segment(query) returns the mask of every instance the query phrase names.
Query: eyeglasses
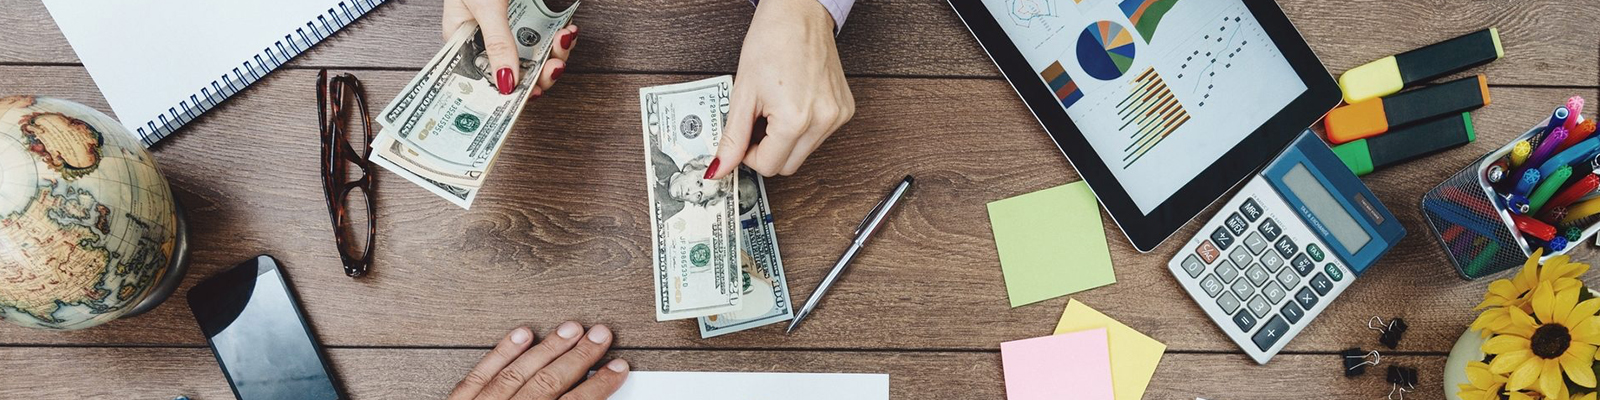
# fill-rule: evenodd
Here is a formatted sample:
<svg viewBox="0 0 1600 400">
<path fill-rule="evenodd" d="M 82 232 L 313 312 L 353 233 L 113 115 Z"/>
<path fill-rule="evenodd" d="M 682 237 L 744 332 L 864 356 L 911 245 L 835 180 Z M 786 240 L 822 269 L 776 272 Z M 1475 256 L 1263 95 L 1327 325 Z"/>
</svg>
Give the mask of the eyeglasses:
<svg viewBox="0 0 1600 400">
<path fill-rule="evenodd" d="M 369 159 L 373 135 L 371 120 L 360 81 L 351 74 L 341 74 L 329 80 L 326 69 L 318 73 L 317 92 L 321 145 L 321 177 L 338 250 L 346 275 L 359 278 L 367 273 L 372 263 L 376 228 L 375 215 L 373 164 Z M 352 106 L 359 109 L 362 137 L 354 142 L 347 128 L 351 122 Z M 365 240 L 361 241 L 361 220 L 351 218 L 350 206 L 353 204 L 359 207 L 364 206 Z M 350 180 L 351 164 L 359 169 L 360 177 Z M 352 202 L 351 194 L 358 188 L 361 201 Z"/>
</svg>

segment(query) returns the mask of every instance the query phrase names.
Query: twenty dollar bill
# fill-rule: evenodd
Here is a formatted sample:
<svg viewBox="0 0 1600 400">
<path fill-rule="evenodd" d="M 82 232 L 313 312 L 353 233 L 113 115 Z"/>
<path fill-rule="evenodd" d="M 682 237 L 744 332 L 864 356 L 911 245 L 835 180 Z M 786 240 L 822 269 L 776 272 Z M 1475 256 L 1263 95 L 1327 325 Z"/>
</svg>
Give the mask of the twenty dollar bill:
<svg viewBox="0 0 1600 400">
<path fill-rule="evenodd" d="M 737 174 L 714 180 L 702 179 L 717 152 L 730 104 L 731 76 L 721 76 L 698 81 L 639 89 L 653 249 L 652 271 L 656 290 L 656 316 L 659 321 L 707 316 L 739 310 L 743 291 L 741 281 Z"/>
<path fill-rule="evenodd" d="M 475 23 L 469 22 L 455 32 L 444 47 L 378 116 L 383 128 L 373 143 L 374 162 L 464 208 L 468 208 L 532 92 L 554 40 L 555 33 L 567 25 L 577 8 L 578 3 L 559 13 L 548 9 L 542 0 L 512 0 L 508 8 L 509 20 L 520 61 L 518 82 L 509 95 L 502 95 L 489 62 L 482 33 Z"/>
<path fill-rule="evenodd" d="M 740 168 L 739 173 L 739 202 L 741 234 L 742 304 L 740 309 L 732 312 L 699 318 L 699 328 L 703 339 L 746 330 L 792 319 L 794 315 L 781 256 L 778 249 L 771 208 L 768 202 L 763 178 L 749 169 Z"/>
</svg>

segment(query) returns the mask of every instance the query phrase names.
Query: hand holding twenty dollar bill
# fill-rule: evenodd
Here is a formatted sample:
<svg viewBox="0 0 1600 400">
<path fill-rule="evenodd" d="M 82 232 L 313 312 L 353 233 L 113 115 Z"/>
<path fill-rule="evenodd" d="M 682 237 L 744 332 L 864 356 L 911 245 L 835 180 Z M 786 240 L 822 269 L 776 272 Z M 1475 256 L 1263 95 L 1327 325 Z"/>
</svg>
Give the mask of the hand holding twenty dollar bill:
<svg viewBox="0 0 1600 400">
<path fill-rule="evenodd" d="M 509 20 L 521 63 L 517 85 L 509 96 L 500 94 L 489 65 L 482 34 L 476 23 L 467 23 L 454 33 L 444 46 L 402 90 L 399 96 L 383 109 L 377 120 L 384 127 L 374 140 L 372 161 L 463 208 L 470 207 L 494 160 L 527 102 L 554 41 L 556 32 L 567 26 L 579 4 L 574 4 L 560 13 L 549 10 L 542 0 L 512 0 L 508 8 Z"/>
<path fill-rule="evenodd" d="M 640 97 L 651 219 L 653 255 L 652 271 L 657 291 L 655 298 L 658 321 L 697 317 L 703 338 L 716 336 L 792 319 L 793 312 L 762 178 L 748 170 L 717 180 L 702 179 L 724 135 L 732 79 L 729 75 L 698 81 L 640 89 Z"/>
</svg>

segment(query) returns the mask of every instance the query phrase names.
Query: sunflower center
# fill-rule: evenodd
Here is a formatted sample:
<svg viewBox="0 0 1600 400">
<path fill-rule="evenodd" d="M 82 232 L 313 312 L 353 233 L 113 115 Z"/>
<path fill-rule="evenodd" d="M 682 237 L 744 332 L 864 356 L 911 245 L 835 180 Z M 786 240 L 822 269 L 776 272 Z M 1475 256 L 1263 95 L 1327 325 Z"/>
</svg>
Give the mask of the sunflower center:
<svg viewBox="0 0 1600 400">
<path fill-rule="evenodd" d="M 1532 352 L 1539 357 L 1547 359 L 1554 359 L 1564 354 L 1571 342 L 1571 335 L 1567 328 L 1559 324 L 1546 324 L 1538 327 L 1530 339 Z"/>
</svg>

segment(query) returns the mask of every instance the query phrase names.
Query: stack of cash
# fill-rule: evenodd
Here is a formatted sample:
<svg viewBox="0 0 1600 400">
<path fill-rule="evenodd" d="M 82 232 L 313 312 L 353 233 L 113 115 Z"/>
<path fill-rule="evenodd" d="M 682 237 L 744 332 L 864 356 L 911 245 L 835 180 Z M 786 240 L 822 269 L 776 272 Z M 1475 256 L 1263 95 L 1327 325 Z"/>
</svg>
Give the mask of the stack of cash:
<svg viewBox="0 0 1600 400">
<path fill-rule="evenodd" d="M 639 90 L 651 221 L 656 312 L 657 321 L 698 318 L 702 337 L 711 337 L 793 319 L 793 312 L 762 178 L 746 169 L 722 179 L 703 180 L 724 133 L 732 81 L 728 75 L 693 82 L 644 88 Z"/>
<path fill-rule="evenodd" d="M 576 3 L 560 13 L 549 10 L 542 0 L 512 0 L 509 5 L 509 19 L 520 60 L 519 78 L 510 95 L 501 95 L 485 49 L 483 37 L 476 23 L 469 22 L 456 31 L 445 45 L 380 113 L 377 118 L 383 128 L 374 140 L 372 161 L 463 208 L 469 208 L 484 181 L 492 163 L 525 105 L 552 46 L 555 33 L 567 25 L 578 7 Z"/>
</svg>

